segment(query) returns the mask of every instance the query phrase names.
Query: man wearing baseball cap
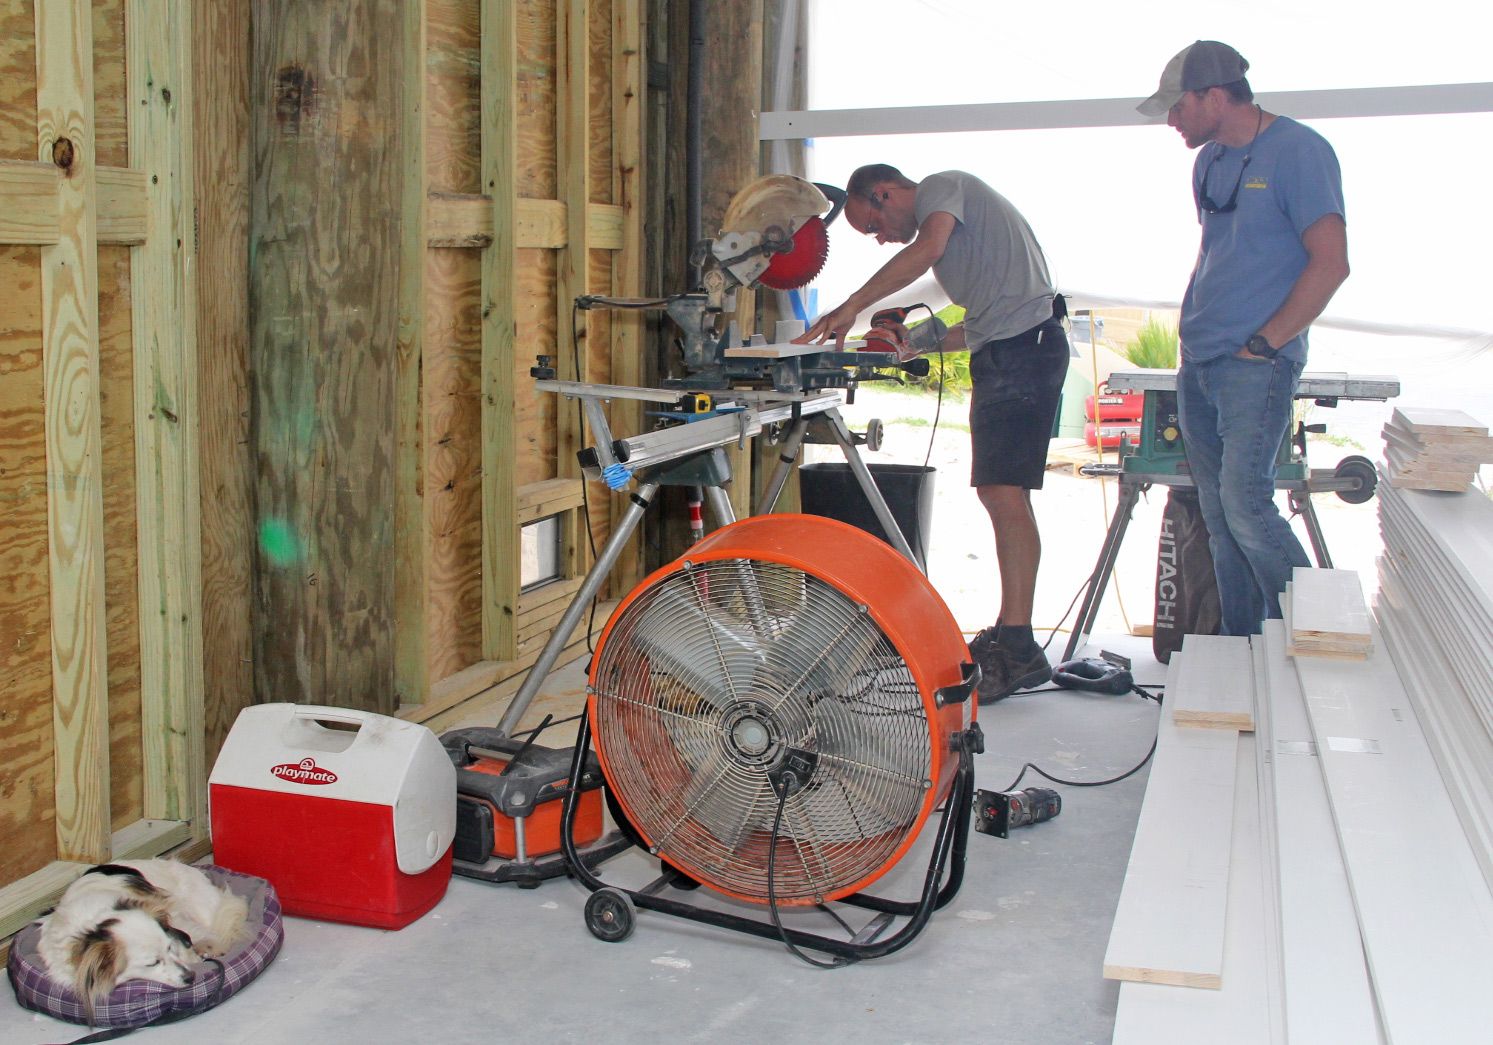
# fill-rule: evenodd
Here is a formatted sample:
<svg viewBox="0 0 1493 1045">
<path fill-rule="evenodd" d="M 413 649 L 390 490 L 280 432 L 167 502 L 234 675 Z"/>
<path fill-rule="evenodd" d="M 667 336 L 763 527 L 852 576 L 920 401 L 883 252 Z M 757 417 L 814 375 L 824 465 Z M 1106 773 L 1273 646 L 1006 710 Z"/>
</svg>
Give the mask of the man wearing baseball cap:
<svg viewBox="0 0 1493 1045">
<path fill-rule="evenodd" d="M 1137 108 L 1144 116 L 1163 116 L 1197 154 L 1192 175 L 1193 196 L 1202 233 L 1200 250 L 1183 302 L 1180 321 L 1181 361 L 1177 384 L 1182 436 L 1209 536 L 1219 590 L 1223 634 L 1258 634 L 1262 619 L 1280 617 L 1279 598 L 1295 566 L 1310 565 L 1303 548 L 1274 502 L 1275 458 L 1291 420 L 1292 398 L 1307 356 L 1307 330 L 1348 275 L 1345 214 L 1338 161 L 1329 143 L 1318 133 L 1289 118 L 1265 112 L 1257 103 L 1245 75 L 1250 63 L 1225 43 L 1199 40 L 1183 49 L 1164 68 L 1157 91 Z"/>
</svg>

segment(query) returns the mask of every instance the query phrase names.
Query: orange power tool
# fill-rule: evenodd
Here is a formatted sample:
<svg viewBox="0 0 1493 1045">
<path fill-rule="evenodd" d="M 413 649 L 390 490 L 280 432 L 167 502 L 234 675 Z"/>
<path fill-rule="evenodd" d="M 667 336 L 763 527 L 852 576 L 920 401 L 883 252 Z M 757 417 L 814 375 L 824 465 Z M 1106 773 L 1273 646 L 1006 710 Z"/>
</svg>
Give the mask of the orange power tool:
<svg viewBox="0 0 1493 1045">
<path fill-rule="evenodd" d="M 879 310 L 872 315 L 871 328 L 866 335 L 866 344 L 863 351 L 878 352 L 898 352 L 906 347 L 906 339 L 897 332 L 897 327 L 905 327 L 905 321 L 912 312 L 918 309 L 928 309 L 926 305 L 920 303 L 912 305 L 892 307 Z"/>
</svg>

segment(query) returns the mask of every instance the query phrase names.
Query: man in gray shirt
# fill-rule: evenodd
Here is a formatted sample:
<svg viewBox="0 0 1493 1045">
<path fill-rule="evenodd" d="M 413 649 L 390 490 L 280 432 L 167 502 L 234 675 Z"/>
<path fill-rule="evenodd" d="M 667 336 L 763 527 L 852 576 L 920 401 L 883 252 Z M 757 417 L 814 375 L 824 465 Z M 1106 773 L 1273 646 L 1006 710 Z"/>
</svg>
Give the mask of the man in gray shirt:
<svg viewBox="0 0 1493 1045">
<path fill-rule="evenodd" d="M 1041 248 L 1021 213 L 980 179 L 961 171 L 947 171 L 913 182 L 891 165 L 872 164 L 855 170 L 847 186 L 846 219 L 856 230 L 881 242 L 907 244 L 842 304 L 821 316 L 799 341 L 823 343 L 832 337 L 839 348 L 860 312 L 911 284 L 930 269 L 952 301 L 966 309 L 965 320 L 943 336 L 943 350 L 970 349 L 974 392 L 970 412 L 973 458 L 971 482 L 993 525 L 1001 587 L 998 623 L 980 631 L 969 643 L 983 673 L 978 700 L 987 703 L 1051 680 L 1051 668 L 1031 632 L 1032 611 L 1041 547 L 1030 492 L 1043 486 L 1047 448 L 1071 349 L 1060 320 L 1061 299 L 1056 295 Z"/>
</svg>

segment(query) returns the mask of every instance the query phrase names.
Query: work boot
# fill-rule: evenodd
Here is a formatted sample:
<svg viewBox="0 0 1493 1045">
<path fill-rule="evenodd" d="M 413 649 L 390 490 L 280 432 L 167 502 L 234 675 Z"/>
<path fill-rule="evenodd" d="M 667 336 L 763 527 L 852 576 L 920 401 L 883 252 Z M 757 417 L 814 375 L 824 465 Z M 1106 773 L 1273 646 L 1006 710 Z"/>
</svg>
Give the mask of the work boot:
<svg viewBox="0 0 1493 1045">
<path fill-rule="evenodd" d="M 1018 652 L 992 641 L 984 655 L 978 662 L 983 676 L 977 690 L 978 704 L 985 705 L 1000 700 L 1018 691 L 1043 685 L 1052 679 L 1052 670 L 1042 649 L 1034 643 L 1027 652 Z"/>
<path fill-rule="evenodd" d="M 972 663 L 981 664 L 989 655 L 990 651 L 998 642 L 1000 624 L 998 620 L 997 623 L 981 630 L 969 641 L 968 646 Z"/>
</svg>

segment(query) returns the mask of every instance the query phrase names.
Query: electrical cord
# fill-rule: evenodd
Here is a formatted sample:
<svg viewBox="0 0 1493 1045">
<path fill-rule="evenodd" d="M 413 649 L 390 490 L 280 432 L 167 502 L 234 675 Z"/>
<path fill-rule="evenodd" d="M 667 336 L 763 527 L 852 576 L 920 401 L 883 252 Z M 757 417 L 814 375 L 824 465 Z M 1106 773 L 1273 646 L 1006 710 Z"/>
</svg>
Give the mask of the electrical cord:
<svg viewBox="0 0 1493 1045">
<path fill-rule="evenodd" d="M 1080 787 L 1096 787 L 1105 786 L 1122 781 L 1135 774 L 1149 762 L 1154 754 L 1159 738 L 1159 730 L 1146 755 L 1135 766 L 1123 773 L 1113 777 L 1095 781 L 1076 781 L 1058 777 L 1029 762 L 1025 763 L 1016 777 L 1004 791 L 1014 791 L 1029 770 L 1036 773 L 1050 781 L 1067 786 Z M 1133 683 L 1133 691 L 1145 699 L 1154 701 L 1160 706 L 1163 702 L 1164 690 L 1160 687 L 1148 687 Z"/>
<path fill-rule="evenodd" d="M 856 959 L 839 955 L 828 962 L 816 959 L 795 945 L 789 937 L 780 917 L 775 890 L 775 869 L 777 846 L 783 816 L 790 793 L 790 774 L 784 777 L 780 792 L 775 784 L 770 784 L 778 798 L 774 820 L 770 835 L 767 865 L 767 897 L 770 916 L 781 941 L 791 954 L 815 968 L 830 969 L 840 968 L 854 963 Z M 831 911 L 831 915 L 849 932 L 849 927 Z M 822 904 L 818 906 L 828 911 Z"/>
</svg>

